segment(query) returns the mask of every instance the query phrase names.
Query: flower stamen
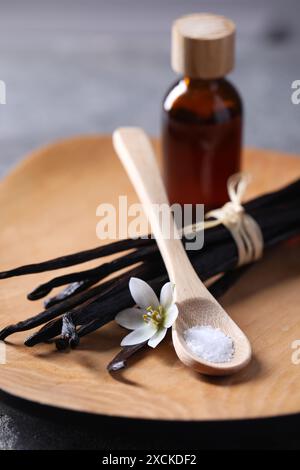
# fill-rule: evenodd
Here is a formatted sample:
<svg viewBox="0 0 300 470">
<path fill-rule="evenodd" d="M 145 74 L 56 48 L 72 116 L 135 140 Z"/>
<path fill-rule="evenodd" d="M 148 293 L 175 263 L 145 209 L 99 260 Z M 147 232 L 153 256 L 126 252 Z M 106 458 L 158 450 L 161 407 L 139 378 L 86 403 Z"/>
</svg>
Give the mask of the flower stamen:
<svg viewBox="0 0 300 470">
<path fill-rule="evenodd" d="M 162 326 L 163 323 L 165 318 L 165 310 L 163 306 L 159 305 L 160 306 L 156 309 L 151 306 L 147 307 L 146 311 L 148 312 L 143 315 L 144 322 L 148 323 L 152 322 L 156 327 Z"/>
</svg>

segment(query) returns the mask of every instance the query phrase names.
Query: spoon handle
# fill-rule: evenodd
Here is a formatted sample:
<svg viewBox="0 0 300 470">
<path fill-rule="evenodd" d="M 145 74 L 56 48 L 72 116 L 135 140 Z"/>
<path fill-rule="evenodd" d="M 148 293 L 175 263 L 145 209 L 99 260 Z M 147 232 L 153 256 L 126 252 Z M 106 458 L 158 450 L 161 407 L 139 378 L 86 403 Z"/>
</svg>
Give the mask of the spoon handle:
<svg viewBox="0 0 300 470">
<path fill-rule="evenodd" d="M 186 287 L 188 291 L 191 279 L 196 278 L 199 287 L 199 279 L 192 266 L 187 256 L 176 227 L 162 179 L 156 161 L 154 152 L 151 144 L 146 134 L 141 128 L 118 128 L 113 135 L 113 141 L 114 147 L 142 203 L 158 245 L 166 267 L 170 280 L 176 284 L 182 290 Z M 158 205 L 163 209 L 163 218 L 159 216 Z M 165 229 L 169 227 L 169 231 Z"/>
</svg>

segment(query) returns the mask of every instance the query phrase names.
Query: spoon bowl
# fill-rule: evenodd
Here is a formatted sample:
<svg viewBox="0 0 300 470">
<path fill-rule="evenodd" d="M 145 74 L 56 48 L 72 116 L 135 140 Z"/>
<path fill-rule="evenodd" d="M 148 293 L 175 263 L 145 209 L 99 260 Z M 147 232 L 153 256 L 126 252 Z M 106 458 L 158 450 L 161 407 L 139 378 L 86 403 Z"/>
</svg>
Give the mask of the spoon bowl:
<svg viewBox="0 0 300 470">
<path fill-rule="evenodd" d="M 186 365 L 201 373 L 211 375 L 227 375 L 237 372 L 248 364 L 251 358 L 251 346 L 245 335 L 206 288 L 199 278 L 188 258 L 177 230 L 165 190 L 150 141 L 144 131 L 138 128 L 122 128 L 115 131 L 113 138 L 114 147 L 144 207 L 145 212 L 149 220 L 167 270 L 170 279 L 175 285 L 175 298 L 179 311 L 178 317 L 172 328 L 172 337 L 175 350 L 180 360 Z M 188 347 L 184 337 L 185 330 L 194 326 L 209 326 L 219 329 L 233 340 L 234 353 L 230 361 L 221 363 L 209 362 L 195 355 Z M 163 225 L 157 205 L 164 207 L 164 223 Z M 170 227 L 167 234 L 165 227 Z"/>
<path fill-rule="evenodd" d="M 172 337 L 175 350 L 180 360 L 186 365 L 201 373 L 208 375 L 228 375 L 237 372 L 248 364 L 251 358 L 251 347 L 249 342 L 242 331 L 226 313 L 222 308 L 217 312 L 216 305 L 213 301 L 200 297 L 177 302 L 180 314 L 172 328 Z M 231 338 L 233 342 L 234 354 L 229 362 L 213 363 L 200 358 L 194 354 L 187 346 L 184 336 L 186 330 L 196 326 L 209 326 L 216 329 L 220 329 L 223 333 Z"/>
</svg>

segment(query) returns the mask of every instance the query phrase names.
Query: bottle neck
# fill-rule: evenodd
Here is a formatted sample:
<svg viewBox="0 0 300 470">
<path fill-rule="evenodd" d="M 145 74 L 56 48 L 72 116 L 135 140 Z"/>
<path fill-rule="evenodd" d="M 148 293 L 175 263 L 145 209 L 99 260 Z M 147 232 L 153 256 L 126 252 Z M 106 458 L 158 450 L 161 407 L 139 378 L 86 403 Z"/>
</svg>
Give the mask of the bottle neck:
<svg viewBox="0 0 300 470">
<path fill-rule="evenodd" d="M 185 84 L 186 88 L 200 88 L 213 90 L 219 88 L 220 84 L 227 80 L 224 77 L 208 79 L 194 78 L 184 76 L 182 79 Z"/>
</svg>

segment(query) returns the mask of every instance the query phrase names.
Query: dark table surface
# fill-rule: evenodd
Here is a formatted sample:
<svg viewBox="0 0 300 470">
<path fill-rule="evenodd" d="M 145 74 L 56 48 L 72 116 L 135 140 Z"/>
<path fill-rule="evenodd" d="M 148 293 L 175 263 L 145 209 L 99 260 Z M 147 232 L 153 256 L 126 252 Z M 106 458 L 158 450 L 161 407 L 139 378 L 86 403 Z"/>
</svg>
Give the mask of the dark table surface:
<svg viewBox="0 0 300 470">
<path fill-rule="evenodd" d="M 291 104 L 291 82 L 300 78 L 299 63 L 300 38 L 299 21 L 300 4 L 298 0 L 253 0 L 214 0 L 210 1 L 144 0 L 60 0 L 44 1 L 0 0 L 0 79 L 5 81 L 7 86 L 7 104 L 0 107 L 0 176 L 4 176 L 27 152 L 52 140 L 80 133 L 110 132 L 119 125 L 140 125 L 152 134 L 159 135 L 160 102 L 165 91 L 174 78 L 169 63 L 169 33 L 171 21 L 181 14 L 196 11 L 210 11 L 225 14 L 236 20 L 238 26 L 237 65 L 232 78 L 239 88 L 244 99 L 246 112 L 245 143 L 249 145 L 300 153 L 300 136 L 299 132 L 300 106 Z M 0 449 L 93 449 L 184 448 L 190 445 L 195 448 L 241 447 L 300 448 L 299 418 L 253 423 L 232 423 L 228 434 L 228 425 L 190 424 L 180 424 L 148 423 L 131 420 L 117 420 L 53 410 L 0 394 Z"/>
<path fill-rule="evenodd" d="M 1 393 L 1 409 L 4 414 L 0 414 L 0 438 L 1 448 L 27 450 L 102 450 L 106 451 L 119 450 L 151 450 L 155 451 L 170 450 L 204 450 L 241 449 L 300 450 L 300 436 L 299 431 L 300 415 L 273 419 L 225 422 L 186 423 L 121 419 L 111 418 L 66 411 L 39 405 Z"/>
</svg>

